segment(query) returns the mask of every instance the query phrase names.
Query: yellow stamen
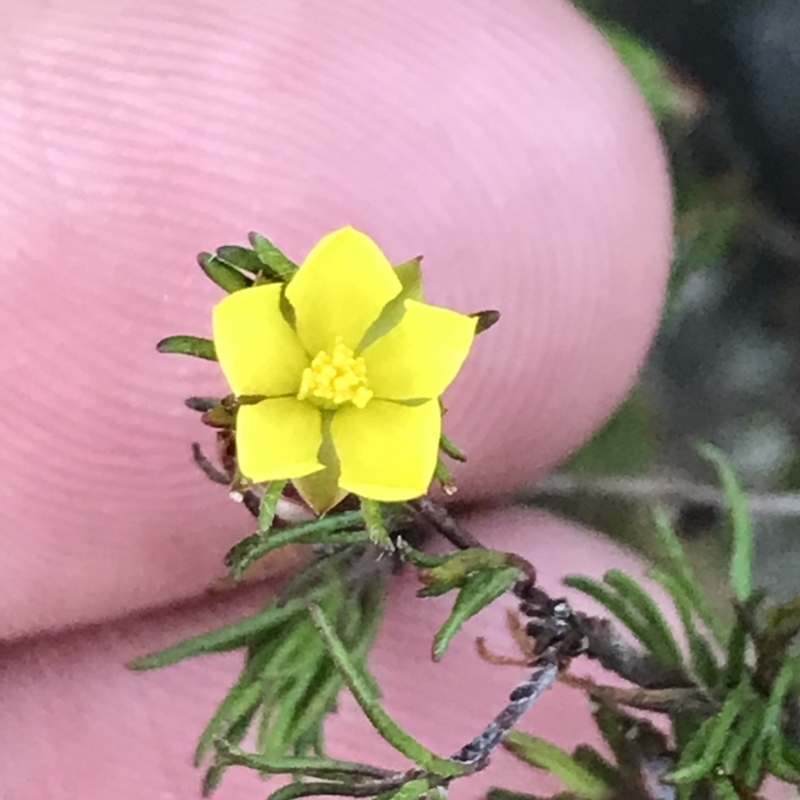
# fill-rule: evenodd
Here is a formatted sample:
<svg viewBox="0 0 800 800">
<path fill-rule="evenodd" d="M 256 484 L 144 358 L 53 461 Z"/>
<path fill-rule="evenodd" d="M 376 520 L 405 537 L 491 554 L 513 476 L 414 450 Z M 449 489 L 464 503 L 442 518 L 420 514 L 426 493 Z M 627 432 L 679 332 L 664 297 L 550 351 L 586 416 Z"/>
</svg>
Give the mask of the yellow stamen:
<svg viewBox="0 0 800 800">
<path fill-rule="evenodd" d="M 344 344 L 341 337 L 337 337 L 330 354 L 323 350 L 317 354 L 303 373 L 299 392 L 297 396 L 299 400 L 312 399 L 321 400 L 325 406 L 334 407 L 350 401 L 358 408 L 364 408 L 374 394 L 368 387 L 366 372 L 366 365 L 362 357 L 356 357 L 351 349 Z"/>
</svg>

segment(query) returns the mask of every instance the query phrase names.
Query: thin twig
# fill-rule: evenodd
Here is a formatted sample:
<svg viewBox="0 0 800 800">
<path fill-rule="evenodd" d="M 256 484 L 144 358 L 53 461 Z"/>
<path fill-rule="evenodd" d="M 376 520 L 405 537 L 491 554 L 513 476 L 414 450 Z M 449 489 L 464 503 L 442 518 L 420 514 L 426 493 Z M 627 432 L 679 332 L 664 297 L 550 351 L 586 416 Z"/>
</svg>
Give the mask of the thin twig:
<svg viewBox="0 0 800 800">
<path fill-rule="evenodd" d="M 710 701 L 705 693 L 695 688 L 670 688 L 662 689 L 622 688 L 598 684 L 590 679 L 563 672 L 560 676 L 560 681 L 571 687 L 584 691 L 592 699 L 605 705 L 615 707 L 620 705 L 641 710 L 667 714 L 689 711 L 709 716 L 719 710 L 719 704 Z"/>
<path fill-rule="evenodd" d="M 604 668 L 645 689 L 693 688 L 695 684 L 681 669 L 665 665 L 646 652 L 636 648 L 616 631 L 609 620 L 577 613 L 576 616 L 581 620 L 587 640 L 586 656 L 598 661 Z"/>
<path fill-rule="evenodd" d="M 632 501 L 642 501 L 681 505 L 688 503 L 710 506 L 721 511 L 728 508 L 723 492 L 712 486 L 674 478 L 617 476 L 587 476 L 570 473 L 557 473 L 549 476 L 522 493 L 521 499 L 531 502 L 551 497 L 569 497 L 582 494 L 610 496 Z M 764 516 L 787 517 L 800 516 L 800 492 L 786 493 L 745 493 L 745 501 L 751 514 Z"/>
<path fill-rule="evenodd" d="M 474 738 L 451 757 L 452 760 L 476 766 L 479 770 L 486 765 L 491 754 L 520 719 L 532 706 L 555 682 L 559 670 L 556 649 L 552 647 L 531 675 L 510 694 L 508 705 Z"/>
<path fill-rule="evenodd" d="M 446 508 L 426 496 L 412 502 L 410 506 L 429 522 L 438 532 L 459 549 L 480 548 L 485 547 L 478 539 L 459 525 L 449 513 Z"/>
</svg>

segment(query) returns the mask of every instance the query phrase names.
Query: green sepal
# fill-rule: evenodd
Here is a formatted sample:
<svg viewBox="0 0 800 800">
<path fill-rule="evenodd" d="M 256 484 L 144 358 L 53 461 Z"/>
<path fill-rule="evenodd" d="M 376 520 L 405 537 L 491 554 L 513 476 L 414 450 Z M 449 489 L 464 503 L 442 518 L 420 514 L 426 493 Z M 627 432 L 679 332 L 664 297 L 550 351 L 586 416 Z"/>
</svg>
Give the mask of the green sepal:
<svg viewBox="0 0 800 800">
<path fill-rule="evenodd" d="M 167 353 L 188 355 L 206 360 L 217 361 L 217 357 L 213 341 L 204 338 L 188 335 L 174 335 L 165 338 L 158 342 L 156 346 L 157 351 L 161 353 Z"/>
<path fill-rule="evenodd" d="M 393 268 L 401 284 L 401 292 L 386 304 L 374 322 L 369 326 L 355 352 L 359 355 L 371 344 L 394 328 L 401 320 L 405 312 L 405 300 L 422 300 L 422 288 L 420 263 L 422 256 Z"/>
<path fill-rule="evenodd" d="M 424 298 L 423 285 L 421 267 L 422 255 L 392 267 L 402 286 L 403 299 L 410 299 L 422 302 Z"/>
<path fill-rule="evenodd" d="M 330 431 L 332 416 L 331 412 L 325 411 L 322 415 L 322 443 L 318 452 L 318 458 L 325 468 L 300 478 L 293 479 L 292 483 L 300 496 L 309 507 L 319 516 L 325 515 L 338 505 L 349 493 L 339 486 L 340 467 Z"/>
<path fill-rule="evenodd" d="M 267 267 L 281 280 L 288 282 L 300 268 L 284 254 L 271 242 L 263 236 L 255 232 L 251 232 L 248 237 L 251 245 L 261 263 Z"/>
<path fill-rule="evenodd" d="M 482 333 L 494 326 L 500 319 L 500 312 L 496 310 L 484 310 L 467 315 L 476 319 L 475 335 Z"/>
<path fill-rule="evenodd" d="M 252 286 L 252 280 L 244 275 L 240 271 L 213 254 L 203 252 L 197 255 L 198 264 L 209 279 L 225 291 L 231 293 Z"/>
<path fill-rule="evenodd" d="M 231 429 L 235 427 L 236 414 L 235 410 L 220 404 L 202 414 L 201 419 L 202 423 L 211 427 L 219 429 Z"/>
</svg>

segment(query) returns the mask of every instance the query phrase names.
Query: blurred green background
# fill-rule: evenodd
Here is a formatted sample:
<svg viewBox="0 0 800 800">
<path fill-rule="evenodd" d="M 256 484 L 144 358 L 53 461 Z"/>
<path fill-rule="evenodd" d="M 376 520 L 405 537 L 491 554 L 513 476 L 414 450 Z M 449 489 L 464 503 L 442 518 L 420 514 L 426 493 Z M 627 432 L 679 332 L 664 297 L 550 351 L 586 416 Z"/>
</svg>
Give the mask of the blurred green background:
<svg viewBox="0 0 800 800">
<path fill-rule="evenodd" d="M 800 593 L 800 382 L 800 3 L 796 0 L 584 0 L 578 4 L 608 40 L 633 75 L 658 122 L 671 163 L 675 193 L 675 253 L 668 298 L 660 330 L 638 385 L 606 426 L 555 474 L 524 493 L 525 499 L 591 525 L 651 556 L 653 551 L 651 509 L 662 504 L 672 516 L 701 574 L 715 584 L 727 545 L 711 468 L 695 452 L 698 441 L 714 443 L 726 453 L 751 496 L 757 541 L 756 581 L 774 597 L 783 600 Z"/>
</svg>

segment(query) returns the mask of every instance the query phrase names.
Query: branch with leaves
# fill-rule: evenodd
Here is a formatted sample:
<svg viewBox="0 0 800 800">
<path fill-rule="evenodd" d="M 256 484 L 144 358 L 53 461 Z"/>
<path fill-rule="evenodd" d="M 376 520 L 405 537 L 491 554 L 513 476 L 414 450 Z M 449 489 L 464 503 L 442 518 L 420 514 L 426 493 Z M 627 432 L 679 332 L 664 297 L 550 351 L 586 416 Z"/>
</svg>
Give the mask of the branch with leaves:
<svg viewBox="0 0 800 800">
<path fill-rule="evenodd" d="M 199 737 L 194 763 L 205 766 L 204 795 L 212 794 L 232 766 L 290 780 L 272 793 L 271 800 L 327 795 L 402 800 L 443 797 L 451 785 L 485 769 L 497 747 L 503 746 L 533 767 L 551 772 L 567 787 L 557 798 L 660 800 L 754 799 L 768 775 L 800 785 L 800 659 L 791 646 L 800 629 L 800 599 L 771 607 L 752 584 L 753 539 L 746 499 L 723 455 L 709 447 L 702 452 L 717 468 L 732 531 L 730 578 L 733 626 L 726 626 L 707 599 L 664 512 L 654 515 L 665 566 L 649 573 L 673 601 L 682 630 L 677 632 L 644 586 L 620 570 L 609 570 L 600 581 L 573 574 L 563 583 L 599 601 L 610 617 L 587 616 L 538 584 L 535 566 L 516 554 L 488 549 L 425 492 L 434 479 L 447 494 L 454 490 L 448 461 L 464 461 L 464 454 L 440 430 L 444 410 L 436 394 L 454 376 L 474 336 L 498 320 L 496 311 L 463 316 L 421 304 L 418 259 L 393 268 L 365 236 L 346 228 L 324 239 L 299 268 L 263 237 L 251 234 L 251 248 L 227 246 L 198 258 L 203 271 L 230 295 L 217 306 L 214 341 L 182 336 L 162 340 L 158 349 L 221 361 L 234 393 L 224 398 L 190 398 L 186 403 L 217 431 L 217 459 L 211 460 L 195 444 L 194 459 L 205 474 L 245 505 L 257 522 L 257 530 L 230 549 L 225 558 L 233 582 L 240 581 L 255 563 L 284 546 L 307 546 L 312 556 L 263 611 L 136 660 L 131 668 L 144 671 L 233 650 L 242 652 L 242 671 Z M 416 569 L 422 598 L 454 594 L 452 609 L 432 640 L 431 658 L 438 662 L 466 621 L 507 593 L 516 597 L 519 611 L 507 618 L 520 658 L 497 657 L 478 641 L 478 655 L 492 662 L 525 664 L 529 677 L 511 690 L 506 705 L 455 753 L 444 757 L 426 748 L 387 715 L 367 663 L 394 572 Z M 558 680 L 586 694 L 595 704 L 594 718 L 615 760 L 583 744 L 571 754 L 514 728 Z M 410 762 L 403 772 L 326 756 L 323 725 L 346 687 L 378 734 Z M 386 347 L 404 362 L 405 390 L 369 350 L 403 324 L 401 343 L 419 351 L 418 331 L 431 332 L 441 323 L 451 343 L 417 374 L 392 339 Z M 319 305 L 314 280 L 338 292 L 319 260 L 327 260 L 349 291 L 362 279 L 372 287 L 362 300 L 376 315 L 367 326 L 362 307 L 352 319 Z M 628 687 L 600 684 L 572 674 L 574 659 L 587 657 L 628 682 Z M 389 417 L 410 436 L 371 430 L 363 411 L 372 402 L 393 405 Z M 249 338 L 254 330 L 285 350 L 267 361 Z M 403 455 L 388 468 L 379 441 L 391 441 Z M 352 339 L 332 338 L 326 325 L 334 318 Z M 437 538 L 450 545 L 450 552 L 432 556 L 427 545 Z M 280 444 L 277 454 L 261 448 L 263 431 Z M 312 510 L 318 515 L 298 522 L 288 508 Z M 661 714 L 664 725 L 658 728 L 636 712 Z M 525 800 L 498 788 L 493 800 Z M 365 450 L 347 420 L 373 443 Z M 308 315 L 311 309 L 328 320 L 322 327 Z M 326 346 L 311 359 L 309 341 Z M 374 390 L 397 398 L 373 400 Z M 294 432 L 285 438 L 278 423 Z"/>
<path fill-rule="evenodd" d="M 228 768 L 237 766 L 296 779 L 270 796 L 275 800 L 320 795 L 410 798 L 435 795 L 487 766 L 495 748 L 501 744 L 523 760 L 560 778 L 573 798 L 754 797 L 767 774 L 800 783 L 800 739 L 797 728 L 800 663 L 790 644 L 800 628 L 800 604 L 796 601 L 762 611 L 763 600 L 751 586 L 752 535 L 739 488 L 720 454 L 706 450 L 719 468 L 730 509 L 734 544 L 730 580 L 736 601 L 737 623 L 726 631 L 695 579 L 678 540 L 664 515 L 656 513 L 656 529 L 669 566 L 650 575 L 668 591 L 680 618 L 688 653 L 646 589 L 624 573 L 611 569 L 601 581 L 570 575 L 564 583 L 598 600 L 638 644 L 634 645 L 610 619 L 585 615 L 537 585 L 534 567 L 516 555 L 483 548 L 439 505 L 428 498 L 392 510 L 386 532 L 396 549 L 382 559 L 360 508 L 289 526 L 275 515 L 276 492 L 264 492 L 257 516 L 275 526 L 249 537 L 230 551 L 227 559 L 234 575 L 240 578 L 246 565 L 276 548 L 299 542 L 316 546 L 316 555 L 274 602 L 253 616 L 133 662 L 136 669 L 152 669 L 201 655 L 240 649 L 246 654 L 241 675 L 199 739 L 196 763 L 210 759 L 203 790 L 212 792 Z M 465 621 L 508 591 L 520 600 L 520 613 L 509 624 L 531 676 L 510 692 L 508 705 L 456 753 L 447 758 L 431 753 L 398 726 L 381 708 L 378 689 L 366 668 L 366 657 L 380 621 L 386 582 L 397 565 L 418 570 L 421 598 L 457 592 L 453 608 L 432 643 L 432 658 L 439 660 Z M 596 703 L 595 719 L 617 760 L 613 764 L 585 744 L 569 755 L 548 742 L 513 730 L 520 718 L 557 679 L 584 692 Z M 351 692 L 378 733 L 412 763 L 399 773 L 376 766 L 327 759 L 321 729 L 343 686 Z M 589 657 L 631 683 L 631 689 L 600 684 L 573 676 L 568 666 L 575 657 Z M 450 554 L 433 556 L 420 549 L 436 534 L 457 547 Z M 657 712 L 669 722 L 671 737 L 635 715 L 637 711 Z M 254 753 L 239 748 L 250 729 L 257 731 Z M 508 800 L 509 794 L 495 789 L 493 800 Z M 483 648 L 483 658 L 497 659 Z"/>
</svg>

